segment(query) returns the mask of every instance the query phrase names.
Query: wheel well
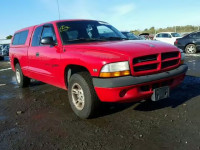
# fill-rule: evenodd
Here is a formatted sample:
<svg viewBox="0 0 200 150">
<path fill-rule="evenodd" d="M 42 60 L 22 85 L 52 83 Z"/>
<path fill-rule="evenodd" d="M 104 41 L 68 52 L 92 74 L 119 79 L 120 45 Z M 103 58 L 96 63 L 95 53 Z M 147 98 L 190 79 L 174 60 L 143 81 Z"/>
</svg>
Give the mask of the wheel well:
<svg viewBox="0 0 200 150">
<path fill-rule="evenodd" d="M 184 48 L 184 52 L 185 50 L 185 48 L 190 44 L 192 44 L 196 46 L 196 44 L 194 43 L 187 43 Z"/>
<path fill-rule="evenodd" d="M 66 86 L 68 86 L 69 80 L 72 75 L 79 72 L 85 71 L 89 72 L 88 69 L 82 66 L 76 65 L 68 65 L 65 69 L 64 75 L 64 79 L 66 84 Z"/>
<path fill-rule="evenodd" d="M 16 58 L 14 58 L 14 68 L 16 64 L 19 63 L 18 59 Z"/>
</svg>

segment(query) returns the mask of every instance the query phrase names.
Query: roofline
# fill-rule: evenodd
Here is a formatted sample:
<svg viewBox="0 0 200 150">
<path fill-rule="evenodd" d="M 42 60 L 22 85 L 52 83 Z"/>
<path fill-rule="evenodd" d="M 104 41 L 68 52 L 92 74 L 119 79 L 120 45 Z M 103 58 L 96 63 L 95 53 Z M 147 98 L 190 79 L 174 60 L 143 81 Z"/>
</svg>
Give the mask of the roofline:
<svg viewBox="0 0 200 150">
<path fill-rule="evenodd" d="M 85 19 L 65 19 L 61 20 L 57 20 L 46 22 L 32 26 L 26 27 L 16 31 L 15 33 L 26 30 L 30 28 L 34 28 L 34 27 L 46 24 L 55 23 L 63 22 L 68 21 L 101 21 L 99 20 Z"/>
</svg>

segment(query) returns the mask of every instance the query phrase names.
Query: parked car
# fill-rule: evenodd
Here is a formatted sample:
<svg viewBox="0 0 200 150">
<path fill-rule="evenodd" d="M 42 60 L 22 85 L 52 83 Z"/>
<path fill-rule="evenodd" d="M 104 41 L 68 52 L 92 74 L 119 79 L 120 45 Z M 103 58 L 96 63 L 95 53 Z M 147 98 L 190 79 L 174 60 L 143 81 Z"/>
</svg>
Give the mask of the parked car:
<svg viewBox="0 0 200 150">
<path fill-rule="evenodd" d="M 130 32 L 121 32 L 127 39 L 132 40 L 141 40 L 141 38 L 140 38 L 134 34 Z"/>
<path fill-rule="evenodd" d="M 140 38 L 147 40 L 149 39 L 149 33 L 143 33 L 138 35 L 140 36 L 138 37 L 142 37 Z"/>
<path fill-rule="evenodd" d="M 9 54 L 9 44 L 3 44 L 1 45 L 0 43 L 0 56 L 8 56 Z"/>
<path fill-rule="evenodd" d="M 0 40 L 0 58 L 4 58 L 2 57 L 7 56 L 9 55 L 9 45 L 11 41 L 12 40 L 2 39 L 4 40 Z"/>
<path fill-rule="evenodd" d="M 200 51 L 200 32 L 194 32 L 192 33 L 191 33 L 183 37 L 176 40 L 174 44 L 175 45 L 179 48 L 185 51 L 186 53 L 193 54 L 199 51 Z"/>
<path fill-rule="evenodd" d="M 191 33 L 192 32 L 184 32 L 179 34 L 181 35 L 179 36 L 183 37 Z"/>
<path fill-rule="evenodd" d="M 143 33 L 138 36 L 141 38 L 147 40 L 153 40 L 153 36 L 151 34 L 147 33 Z"/>
<path fill-rule="evenodd" d="M 146 99 L 151 99 L 154 101 L 169 97 L 169 91 L 174 87 L 180 84 L 183 80 L 187 69 L 187 65 L 183 64 L 183 55 L 177 47 L 163 43 L 154 41 L 132 40 L 126 40 L 122 33 L 106 22 L 89 20 L 60 20 L 37 25 L 22 29 L 15 33 L 10 48 L 10 55 L 11 67 L 15 72 L 17 84 L 21 87 L 25 87 L 29 85 L 31 78 L 56 86 L 63 89 L 68 90 L 68 98 L 72 109 L 76 115 L 82 118 L 88 118 L 92 116 L 96 113 L 100 102 L 125 102 L 138 101 Z"/>
<path fill-rule="evenodd" d="M 174 41 L 175 43 L 176 39 L 181 38 L 181 37 L 179 33 L 171 32 L 161 32 L 163 33 L 158 33 L 154 36 L 154 40 L 156 40 L 168 43 L 174 45 Z"/>
</svg>

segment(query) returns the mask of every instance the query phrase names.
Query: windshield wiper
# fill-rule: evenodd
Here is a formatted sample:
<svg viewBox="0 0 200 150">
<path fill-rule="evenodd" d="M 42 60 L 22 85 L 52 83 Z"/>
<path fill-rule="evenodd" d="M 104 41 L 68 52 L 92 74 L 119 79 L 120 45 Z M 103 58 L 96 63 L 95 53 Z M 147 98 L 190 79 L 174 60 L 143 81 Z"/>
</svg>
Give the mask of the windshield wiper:
<svg viewBox="0 0 200 150">
<path fill-rule="evenodd" d="M 102 38 L 81 38 L 69 40 L 66 41 L 69 42 L 87 42 L 94 41 L 92 42 L 96 41 L 100 41 L 115 40 L 129 40 L 127 38 L 117 37 L 106 37 Z"/>
<path fill-rule="evenodd" d="M 68 40 L 68 42 L 79 41 L 85 42 L 86 41 L 102 41 L 102 39 L 90 38 L 77 38 L 79 39 Z"/>
<path fill-rule="evenodd" d="M 109 40 L 128 40 L 128 38 L 116 37 L 107 37 L 102 39 Z"/>
</svg>

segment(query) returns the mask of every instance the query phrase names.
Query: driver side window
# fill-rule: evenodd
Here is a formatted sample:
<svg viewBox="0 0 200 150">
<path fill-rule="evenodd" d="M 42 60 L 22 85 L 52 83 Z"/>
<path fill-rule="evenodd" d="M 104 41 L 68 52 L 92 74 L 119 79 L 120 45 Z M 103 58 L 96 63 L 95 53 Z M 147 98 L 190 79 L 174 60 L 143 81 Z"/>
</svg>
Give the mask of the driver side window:
<svg viewBox="0 0 200 150">
<path fill-rule="evenodd" d="M 51 26 L 44 26 L 41 38 L 50 37 L 52 37 L 55 42 L 56 40 L 56 38 L 53 30 Z"/>
</svg>

